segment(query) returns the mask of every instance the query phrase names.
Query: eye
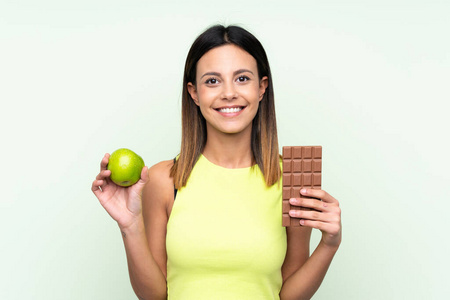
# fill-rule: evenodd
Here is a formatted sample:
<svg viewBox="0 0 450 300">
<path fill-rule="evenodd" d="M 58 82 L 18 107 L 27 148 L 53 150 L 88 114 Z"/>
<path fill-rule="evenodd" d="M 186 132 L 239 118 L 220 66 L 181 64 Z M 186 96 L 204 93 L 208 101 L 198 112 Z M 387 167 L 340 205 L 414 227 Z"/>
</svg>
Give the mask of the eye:
<svg viewBox="0 0 450 300">
<path fill-rule="evenodd" d="M 237 79 L 237 81 L 242 82 L 248 81 L 250 78 L 248 76 L 242 75 L 241 77 L 240 75 Z"/>
<path fill-rule="evenodd" d="M 216 78 L 212 77 L 213 78 L 209 78 L 204 82 L 207 84 L 217 84 L 218 82 L 218 80 Z"/>
</svg>

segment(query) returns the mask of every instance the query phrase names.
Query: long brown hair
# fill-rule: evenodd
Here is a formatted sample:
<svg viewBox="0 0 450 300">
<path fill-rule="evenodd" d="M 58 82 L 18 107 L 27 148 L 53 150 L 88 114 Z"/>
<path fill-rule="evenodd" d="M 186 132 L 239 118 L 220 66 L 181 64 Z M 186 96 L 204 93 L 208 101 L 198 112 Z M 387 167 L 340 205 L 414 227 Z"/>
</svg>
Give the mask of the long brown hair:
<svg viewBox="0 0 450 300">
<path fill-rule="evenodd" d="M 182 99 L 182 137 L 180 154 L 173 166 L 170 174 L 173 178 L 175 187 L 179 189 L 185 185 L 194 166 L 203 150 L 206 143 L 206 122 L 200 111 L 199 107 L 195 104 L 187 89 L 188 83 L 196 84 L 196 69 L 197 63 L 204 54 L 213 48 L 228 44 L 233 44 L 243 49 L 256 59 L 259 79 L 268 76 L 268 85 L 262 99 L 259 103 L 258 111 L 252 123 L 251 146 L 254 162 L 258 165 L 264 176 L 267 187 L 271 186 L 280 179 L 281 173 L 279 162 L 279 153 L 275 111 L 273 87 L 269 63 L 264 49 L 260 42 L 250 33 L 241 27 L 216 25 L 203 32 L 194 42 L 191 47 L 186 60 L 184 73 Z"/>
</svg>

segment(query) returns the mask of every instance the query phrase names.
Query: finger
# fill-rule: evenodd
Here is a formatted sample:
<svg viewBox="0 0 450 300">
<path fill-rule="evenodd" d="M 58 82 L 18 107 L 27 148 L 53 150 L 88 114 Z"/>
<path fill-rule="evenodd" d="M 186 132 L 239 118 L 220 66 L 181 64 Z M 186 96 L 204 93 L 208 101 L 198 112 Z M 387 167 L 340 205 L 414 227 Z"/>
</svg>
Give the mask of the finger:
<svg viewBox="0 0 450 300">
<path fill-rule="evenodd" d="M 108 153 L 106 153 L 102 159 L 100 166 L 101 167 L 100 170 L 105 170 L 107 169 L 107 165 L 109 161 L 110 154 Z"/>
<path fill-rule="evenodd" d="M 144 166 L 141 171 L 140 179 L 139 180 L 139 181 L 135 184 L 139 186 L 144 185 L 147 183 L 148 179 L 148 167 Z"/>
<path fill-rule="evenodd" d="M 92 185 L 91 189 L 93 193 L 97 196 L 101 194 L 102 192 L 102 188 L 101 188 L 104 183 L 104 180 L 94 180 L 92 184 Z"/>
<path fill-rule="evenodd" d="M 313 209 L 319 211 L 329 211 L 329 207 L 328 203 L 315 199 L 311 198 L 291 198 L 289 201 L 290 204 L 296 206 Z"/>
<path fill-rule="evenodd" d="M 96 179 L 99 180 L 101 180 L 107 178 L 111 175 L 111 171 L 109 170 L 103 170 L 97 175 Z"/>
<path fill-rule="evenodd" d="M 301 219 L 299 222 L 301 226 L 309 227 L 321 230 L 323 232 L 325 232 L 332 235 L 336 235 L 340 232 L 340 228 L 339 224 L 329 223 L 319 221 L 315 221 L 311 220 Z"/>
<path fill-rule="evenodd" d="M 339 202 L 333 197 L 325 191 L 320 189 L 302 189 L 300 192 L 300 194 L 305 196 L 312 197 L 320 199 L 325 202 L 330 203 L 334 203 L 338 204 Z"/>
<path fill-rule="evenodd" d="M 149 167 L 145 166 L 142 168 L 140 180 L 145 184 L 148 180 L 148 168 Z"/>
<path fill-rule="evenodd" d="M 339 222 L 339 219 L 332 214 L 311 210 L 290 210 L 289 213 L 290 216 L 295 218 L 312 220 L 315 221 L 327 222 L 328 223 Z"/>
<path fill-rule="evenodd" d="M 141 177 L 139 181 L 131 187 L 134 192 L 138 194 L 140 194 L 142 191 L 145 185 L 148 181 L 148 167 L 144 166 L 142 169 L 141 173 Z"/>
</svg>

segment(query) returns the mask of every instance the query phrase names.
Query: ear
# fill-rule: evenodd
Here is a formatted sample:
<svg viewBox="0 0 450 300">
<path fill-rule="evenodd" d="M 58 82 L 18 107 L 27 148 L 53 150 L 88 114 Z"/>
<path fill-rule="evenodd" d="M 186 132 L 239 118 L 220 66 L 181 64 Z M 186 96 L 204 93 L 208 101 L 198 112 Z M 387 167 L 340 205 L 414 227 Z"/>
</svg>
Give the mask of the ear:
<svg viewBox="0 0 450 300">
<path fill-rule="evenodd" d="M 199 106 L 198 96 L 196 86 L 190 82 L 187 85 L 187 87 L 188 91 L 191 96 L 191 97 L 196 105 Z"/>
<path fill-rule="evenodd" d="M 259 101 L 261 101 L 268 85 L 268 78 L 269 77 L 265 76 L 260 80 L 259 91 Z"/>
</svg>

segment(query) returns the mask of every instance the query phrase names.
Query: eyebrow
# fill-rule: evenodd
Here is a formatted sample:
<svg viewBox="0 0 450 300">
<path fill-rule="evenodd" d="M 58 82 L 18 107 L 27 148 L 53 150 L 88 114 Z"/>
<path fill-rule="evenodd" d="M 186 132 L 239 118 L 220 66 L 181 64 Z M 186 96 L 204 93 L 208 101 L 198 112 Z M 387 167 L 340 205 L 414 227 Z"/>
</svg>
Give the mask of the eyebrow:
<svg viewBox="0 0 450 300">
<path fill-rule="evenodd" d="M 247 69 L 240 69 L 233 72 L 233 76 L 237 76 L 235 75 L 247 72 L 252 74 L 253 75 L 255 74 L 251 71 Z M 220 73 L 216 72 L 206 72 L 206 73 L 202 75 L 200 79 L 206 76 L 213 75 L 211 76 L 216 76 L 220 77 L 221 75 Z"/>
</svg>

